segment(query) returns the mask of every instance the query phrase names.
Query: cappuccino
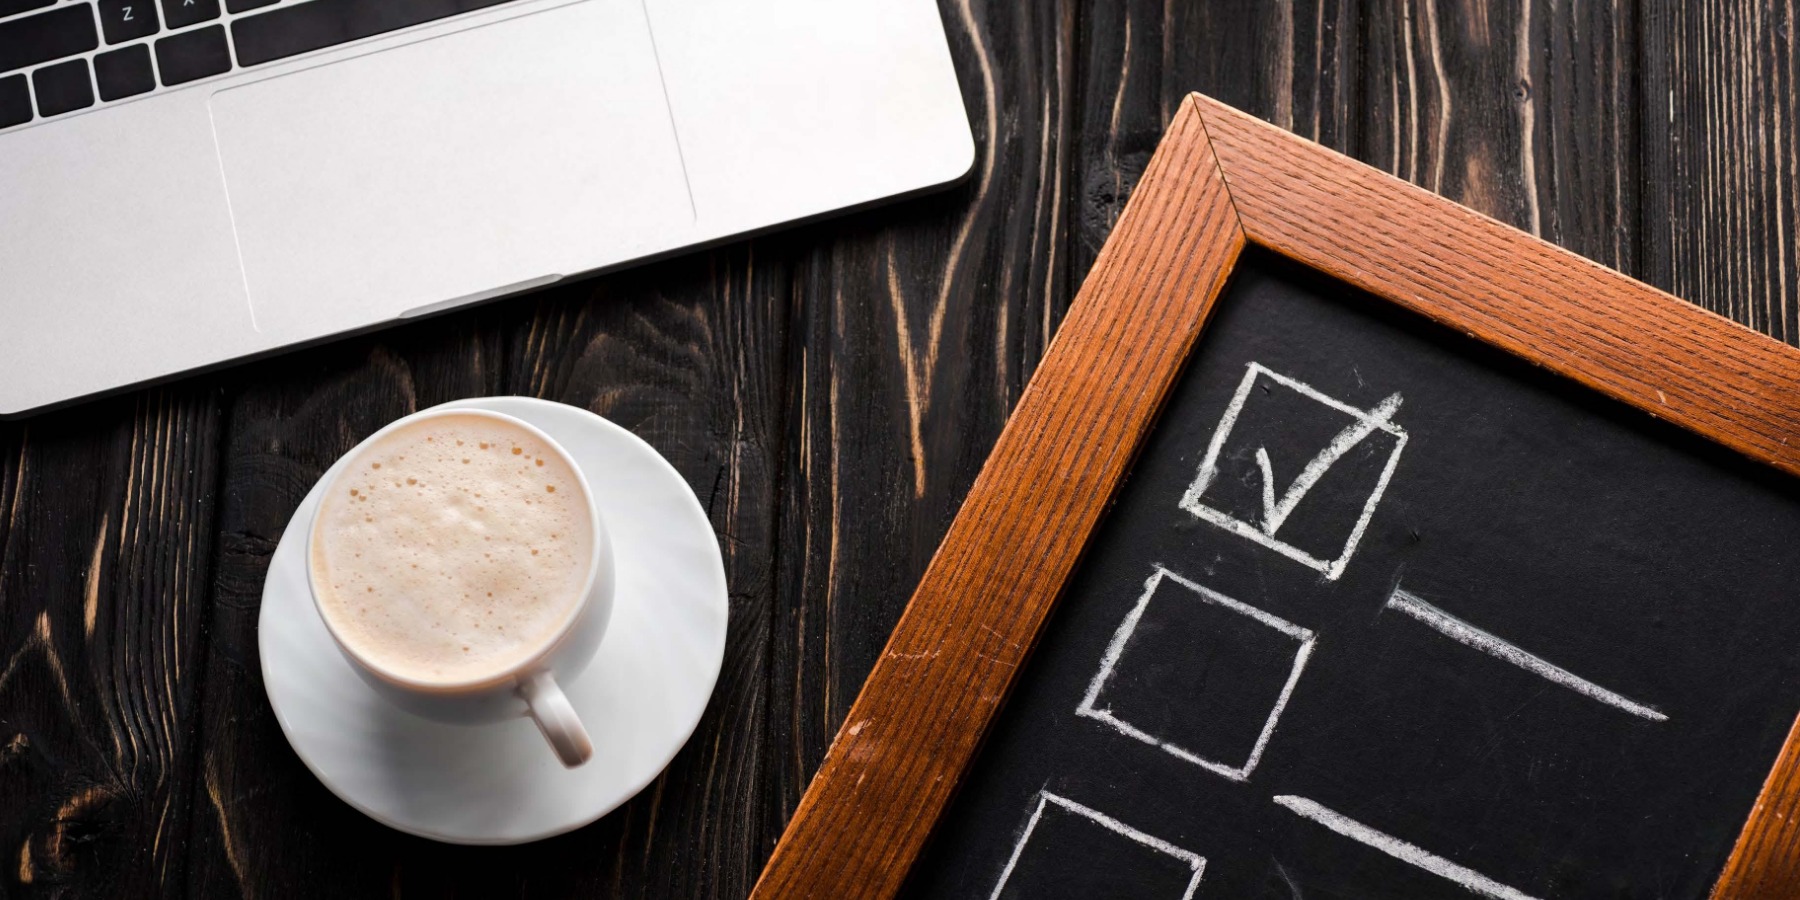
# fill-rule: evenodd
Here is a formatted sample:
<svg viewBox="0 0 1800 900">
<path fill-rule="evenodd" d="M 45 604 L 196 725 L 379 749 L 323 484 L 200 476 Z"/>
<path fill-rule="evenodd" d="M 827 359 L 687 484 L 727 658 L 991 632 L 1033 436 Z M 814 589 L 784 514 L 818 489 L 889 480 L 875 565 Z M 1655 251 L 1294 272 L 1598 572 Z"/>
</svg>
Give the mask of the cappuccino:
<svg viewBox="0 0 1800 900">
<path fill-rule="evenodd" d="M 563 457 L 532 432 L 507 421 L 474 414 L 453 414 L 422 419 L 385 434 L 363 449 L 331 483 L 315 519 L 310 566 L 321 609 L 340 641 L 375 669 L 415 682 L 461 685 L 496 677 L 528 660 L 556 639 L 580 603 L 593 559 L 595 532 L 592 509 L 577 475 Z"/>
</svg>

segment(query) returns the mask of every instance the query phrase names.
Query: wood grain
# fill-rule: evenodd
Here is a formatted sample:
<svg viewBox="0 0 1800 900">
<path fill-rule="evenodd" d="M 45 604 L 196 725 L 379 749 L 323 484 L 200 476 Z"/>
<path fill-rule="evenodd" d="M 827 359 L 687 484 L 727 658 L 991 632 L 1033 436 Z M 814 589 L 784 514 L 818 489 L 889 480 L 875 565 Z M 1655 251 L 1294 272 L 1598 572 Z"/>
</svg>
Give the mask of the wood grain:
<svg viewBox="0 0 1800 900">
<path fill-rule="evenodd" d="M 1651 3 L 1642 13 L 1638 108 L 1643 125 L 1644 207 L 1638 228 L 1645 250 L 1645 280 L 1789 343 L 1800 343 L 1800 192 L 1800 59 L 1800 11 L 1791 3 L 1700 0 L 1694 3 Z"/>
<path fill-rule="evenodd" d="M 157 390 L 36 419 L 0 444 L 7 457 L 0 467 L 0 652 L 0 841 L 5 849 L 5 881 L 24 894 L 145 897 L 181 895 L 200 676 L 204 651 L 204 592 L 211 561 L 212 497 L 217 475 L 215 433 L 219 399 L 208 391 Z"/>
<path fill-rule="evenodd" d="M 0 661 L 21 660 L 0 702 L 0 895 L 260 896 L 455 893 L 743 896 L 848 708 L 1183 96 L 1195 89 L 1780 338 L 1797 342 L 1795 12 L 1783 3 L 1324 0 L 1250 2 L 942 0 L 940 6 L 982 157 L 976 179 L 950 192 L 484 308 L 0 427 Z M 626 416 L 672 456 L 713 514 L 733 584 L 730 672 L 689 755 L 638 801 L 537 853 L 447 851 L 373 826 L 320 788 L 275 730 L 255 676 L 253 621 L 272 538 L 327 455 L 386 413 L 414 404 L 502 390 L 556 397 Z M 107 759 L 132 720 L 99 712 L 102 678 L 152 681 L 179 660 L 170 766 L 116 767 Z M 133 432 L 167 461 L 156 502 L 178 516 L 120 533 Z M 108 640 L 106 670 L 81 630 L 91 583 L 98 627 L 129 600 L 137 628 L 180 619 L 181 643 Z M 20 849 L 55 832 L 81 836 L 64 869 L 34 868 L 32 883 L 19 882 Z M 79 688 L 64 705 L 34 641 L 41 612 Z M 156 560 L 153 584 L 182 572 L 203 587 L 197 596 L 133 582 L 131 560 Z M 105 812 L 58 820 L 62 805 L 92 783 L 109 786 Z M 492 872 L 522 860 L 550 863 L 555 875 L 527 884 Z M 176 410 L 171 425 L 149 426 L 161 404 Z M 1796 845 L 1775 843 L 1770 858 L 1792 858 Z M 149 819 L 172 797 L 160 835 Z"/>
<path fill-rule="evenodd" d="M 978 150 L 977 166 L 965 183 L 939 196 L 789 233 L 792 245 L 801 249 L 793 271 L 793 349 L 776 563 L 779 568 L 769 749 L 778 800 L 774 836 L 794 809 L 1031 373 L 1072 295 L 1068 253 L 1073 4 L 969 1 L 942 8 Z"/>
<path fill-rule="evenodd" d="M 1080 142 L 1075 275 L 1079 278 L 1089 269 L 1174 114 L 1190 92 L 1201 92 L 1349 153 L 1353 103 L 1359 83 L 1357 43 L 1363 4 L 1323 0 L 1220 4 L 1133 0 L 1089 5 L 1080 20 L 1082 85 L 1075 137 Z"/>
<path fill-rule="evenodd" d="M 897 889 L 1034 643 L 1063 585 L 1180 369 L 1244 243 L 1199 123 L 1191 109 L 1174 123 L 1145 176 L 1153 186 L 1136 194 L 963 506 L 751 896 L 839 898 L 891 896 Z"/>
<path fill-rule="evenodd" d="M 1585 256 L 1668 288 L 1639 269 L 1638 80 L 1638 6 L 1625 2 L 1555 3 L 1548 0 L 1506 0 L 1466 5 L 1397 0 L 1349 3 L 1326 0 L 1289 0 L 1257 4 L 1131 3 L 1095 5 L 1081 21 L 1083 58 L 1082 117 L 1076 130 L 1084 145 L 1080 197 L 1098 209 L 1116 208 L 1113 196 L 1128 192 L 1162 129 L 1187 93 L 1196 91 Z M 1080 251 L 1098 250 L 1111 222 L 1101 214 L 1083 214 Z"/>
<path fill-rule="evenodd" d="M 1407 0 L 1385 0 L 1369 5 L 1361 39 L 1366 77 L 1358 103 L 1360 139 L 1354 148 L 1321 141 L 1368 164 L 1600 263 L 1635 275 L 1640 184 L 1636 82 L 1638 5 L 1622 2 L 1553 3 L 1542 0 L 1504 0 L 1473 7 Z"/>
</svg>

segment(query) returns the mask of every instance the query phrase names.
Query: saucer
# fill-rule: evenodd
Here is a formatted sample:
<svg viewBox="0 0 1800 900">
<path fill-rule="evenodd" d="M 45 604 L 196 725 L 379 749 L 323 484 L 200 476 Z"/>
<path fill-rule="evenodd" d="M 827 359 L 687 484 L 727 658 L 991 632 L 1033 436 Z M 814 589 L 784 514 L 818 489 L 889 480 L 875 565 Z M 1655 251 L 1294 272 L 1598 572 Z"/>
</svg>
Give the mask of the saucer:
<svg viewBox="0 0 1800 900">
<path fill-rule="evenodd" d="M 609 526 L 616 566 L 615 606 L 603 643 L 586 669 L 563 688 L 595 741 L 593 758 L 576 769 L 565 769 L 528 718 L 475 726 L 443 724 L 399 710 L 367 687 L 334 644 L 309 595 L 305 556 L 306 534 L 321 491 L 317 485 L 302 502 L 280 540 L 265 581 L 258 631 L 263 678 L 271 705 L 290 744 L 319 780 L 345 802 L 385 825 L 414 835 L 461 844 L 513 844 L 546 838 L 589 824 L 634 796 L 663 770 L 695 730 L 721 669 L 727 622 L 727 589 L 720 551 L 709 521 L 685 480 L 647 442 L 591 412 L 557 403 L 518 396 L 459 400 L 438 408 L 478 408 L 514 416 L 541 429 L 567 448 L 587 478 Z"/>
</svg>

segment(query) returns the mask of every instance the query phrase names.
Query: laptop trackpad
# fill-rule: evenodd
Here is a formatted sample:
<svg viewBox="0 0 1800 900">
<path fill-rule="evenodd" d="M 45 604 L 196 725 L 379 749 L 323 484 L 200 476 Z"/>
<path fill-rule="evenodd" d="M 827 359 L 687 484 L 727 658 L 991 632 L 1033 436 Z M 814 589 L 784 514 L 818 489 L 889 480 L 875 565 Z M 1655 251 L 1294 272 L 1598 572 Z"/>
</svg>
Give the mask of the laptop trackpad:
<svg viewBox="0 0 1800 900">
<path fill-rule="evenodd" d="M 365 326 L 444 301 L 618 262 L 671 246 L 691 227 L 693 213 L 647 25 L 637 0 L 589 0 L 221 91 L 210 102 L 251 302 L 259 330 L 284 341 Z"/>
</svg>

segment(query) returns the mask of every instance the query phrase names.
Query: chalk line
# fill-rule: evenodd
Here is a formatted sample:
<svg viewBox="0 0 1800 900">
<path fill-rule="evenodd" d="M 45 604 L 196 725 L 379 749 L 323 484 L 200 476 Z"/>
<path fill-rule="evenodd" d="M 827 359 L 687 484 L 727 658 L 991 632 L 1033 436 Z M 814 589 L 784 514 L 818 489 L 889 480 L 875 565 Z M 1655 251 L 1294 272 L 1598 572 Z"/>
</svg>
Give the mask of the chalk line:
<svg viewBox="0 0 1800 900">
<path fill-rule="evenodd" d="M 1652 721 L 1666 721 L 1668 716 L 1653 708 L 1632 700 L 1578 676 L 1492 634 L 1469 624 L 1396 585 L 1385 605 L 1396 609 L 1429 626 L 1452 639 L 1510 663 L 1583 695 Z"/>
<path fill-rule="evenodd" d="M 1407 440 L 1407 433 L 1389 420 L 1400 404 L 1399 394 L 1388 397 L 1373 411 L 1360 410 L 1252 361 L 1213 433 L 1196 478 L 1177 505 L 1202 520 L 1257 543 L 1321 573 L 1330 581 L 1340 577 L 1359 543 L 1390 480 Z M 1350 415 L 1356 420 L 1327 449 L 1308 464 L 1307 471 L 1317 464 L 1317 472 L 1302 471 L 1301 479 L 1291 485 L 1278 504 L 1273 497 L 1273 484 L 1266 452 L 1260 447 L 1257 460 L 1263 471 L 1264 524 L 1252 524 L 1202 502 L 1202 495 L 1217 477 L 1219 456 L 1256 382 L 1262 375 L 1334 410 Z M 1376 429 L 1393 435 L 1397 443 L 1350 533 L 1341 554 L 1333 560 L 1324 560 L 1273 535 L 1330 465 Z"/>
<path fill-rule="evenodd" d="M 1271 462 L 1265 447 L 1258 447 L 1255 457 L 1263 475 L 1264 531 L 1271 534 L 1278 530 L 1299 503 L 1333 465 L 1370 434 L 1390 421 L 1402 403 L 1402 394 L 1394 393 L 1366 414 L 1357 418 L 1336 435 L 1326 448 L 1311 459 L 1288 487 L 1278 503 L 1274 496 L 1274 479 Z"/>
<path fill-rule="evenodd" d="M 1206 862 L 1203 857 L 1134 828 L 1104 814 L 1076 802 L 1044 790 L 1039 791 L 1037 804 L 1006 865 L 990 897 L 995 900 L 1000 896 L 1044 810 L 1047 801 L 1065 810 L 1081 816 L 1133 841 L 1186 863 L 1193 873 L 1181 900 L 1191 900 L 1201 880 Z"/>
<path fill-rule="evenodd" d="M 1101 665 L 1076 711 L 1076 715 L 1103 722 L 1126 736 L 1161 749 L 1179 758 L 1233 781 L 1245 782 L 1259 763 L 1314 647 L 1316 634 L 1309 630 L 1200 585 L 1158 564 L 1152 575 L 1146 580 L 1143 594 L 1115 632 L 1103 656 Z M 1246 616 L 1299 642 L 1291 671 L 1245 762 L 1237 767 L 1207 759 L 1172 742 L 1163 740 L 1118 718 L 1109 709 L 1097 707 L 1098 698 L 1151 599 L 1165 578 L 1199 595 L 1201 599 Z"/>
<path fill-rule="evenodd" d="M 1310 800 L 1292 795 L 1281 795 L 1273 798 L 1274 802 L 1337 833 L 1443 878 L 1455 882 L 1473 893 L 1498 900 L 1538 900 L 1533 897 L 1454 862 L 1426 851 L 1411 843 L 1378 831 Z"/>
</svg>

